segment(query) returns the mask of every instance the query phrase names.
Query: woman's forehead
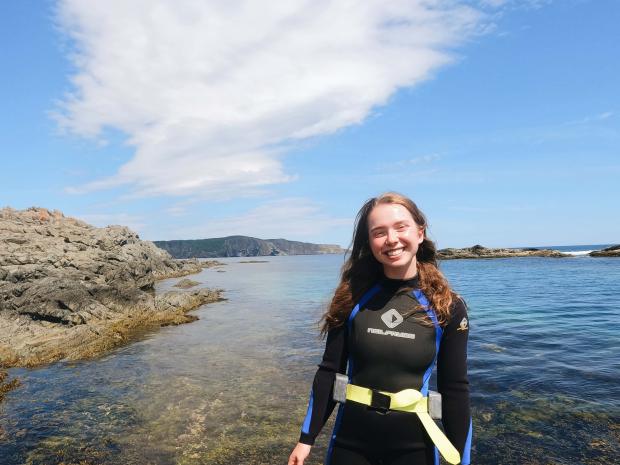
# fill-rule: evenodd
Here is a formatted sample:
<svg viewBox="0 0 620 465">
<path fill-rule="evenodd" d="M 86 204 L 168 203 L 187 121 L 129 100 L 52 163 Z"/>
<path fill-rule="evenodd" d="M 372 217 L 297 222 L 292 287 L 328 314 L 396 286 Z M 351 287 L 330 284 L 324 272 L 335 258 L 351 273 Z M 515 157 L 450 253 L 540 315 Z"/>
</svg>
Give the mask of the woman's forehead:
<svg viewBox="0 0 620 465">
<path fill-rule="evenodd" d="M 382 226 L 388 226 L 394 223 L 405 221 L 411 221 L 415 223 L 411 214 L 407 208 L 402 205 L 394 203 L 384 203 L 375 206 L 371 211 L 368 217 L 368 225 L 370 229 Z"/>
</svg>

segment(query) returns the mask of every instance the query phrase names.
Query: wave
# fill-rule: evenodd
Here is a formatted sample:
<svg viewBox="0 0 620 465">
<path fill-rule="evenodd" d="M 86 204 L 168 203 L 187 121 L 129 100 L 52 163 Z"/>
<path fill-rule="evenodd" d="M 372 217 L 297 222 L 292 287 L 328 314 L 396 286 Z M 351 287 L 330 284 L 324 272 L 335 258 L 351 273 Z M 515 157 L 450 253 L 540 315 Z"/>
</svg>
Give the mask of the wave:
<svg viewBox="0 0 620 465">
<path fill-rule="evenodd" d="M 560 251 L 563 253 L 567 255 L 576 256 L 585 256 L 594 251 L 595 250 L 600 250 L 598 249 L 593 249 L 593 250 L 573 251 Z"/>
</svg>

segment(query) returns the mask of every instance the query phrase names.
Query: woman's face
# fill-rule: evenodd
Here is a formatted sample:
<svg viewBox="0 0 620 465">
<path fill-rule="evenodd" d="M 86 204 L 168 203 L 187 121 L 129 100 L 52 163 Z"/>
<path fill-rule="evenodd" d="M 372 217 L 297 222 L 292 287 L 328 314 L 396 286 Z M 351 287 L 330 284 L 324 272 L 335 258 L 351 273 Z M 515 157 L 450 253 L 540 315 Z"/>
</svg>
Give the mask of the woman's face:
<svg viewBox="0 0 620 465">
<path fill-rule="evenodd" d="M 376 206 L 372 209 L 368 217 L 368 227 L 370 248 L 374 256 L 383 266 L 384 273 L 388 278 L 401 279 L 408 279 L 414 277 L 417 271 L 416 253 L 419 245 L 424 240 L 424 232 L 416 223 L 408 210 L 400 204 L 384 203 Z"/>
</svg>

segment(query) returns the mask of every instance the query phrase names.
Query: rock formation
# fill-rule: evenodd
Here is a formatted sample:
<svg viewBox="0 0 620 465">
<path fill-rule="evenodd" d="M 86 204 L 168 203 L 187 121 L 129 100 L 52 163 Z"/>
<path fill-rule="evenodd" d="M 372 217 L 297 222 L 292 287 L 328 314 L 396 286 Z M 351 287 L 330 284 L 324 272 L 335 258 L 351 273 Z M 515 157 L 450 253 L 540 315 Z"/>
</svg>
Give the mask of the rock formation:
<svg viewBox="0 0 620 465">
<path fill-rule="evenodd" d="M 620 257 L 620 245 L 614 245 L 604 249 L 596 251 L 590 252 L 589 256 L 596 257 Z"/>
<path fill-rule="evenodd" d="M 210 264 L 191 260 L 175 260 L 169 254 L 147 241 L 141 241 L 136 233 L 123 226 L 94 227 L 77 219 L 66 217 L 60 212 L 37 208 L 20 211 L 5 208 L 0 210 L 0 366 L 31 366 L 66 358 L 75 359 L 93 355 L 122 343 L 142 327 L 184 323 L 196 318 L 184 313 L 203 304 L 220 298 L 220 290 L 199 289 L 187 292 L 177 291 L 154 295 L 155 280 L 197 273 Z"/>
<path fill-rule="evenodd" d="M 184 278 L 178 282 L 173 286 L 178 288 L 187 289 L 194 287 L 200 284 L 201 283 L 187 278 Z"/>
<path fill-rule="evenodd" d="M 496 248 L 487 248 L 480 245 L 476 245 L 468 248 L 449 248 L 438 250 L 438 257 L 440 260 L 453 259 L 469 259 L 492 258 L 532 257 L 566 257 L 569 256 L 558 251 L 547 249 L 524 248 L 518 249 Z"/>
</svg>

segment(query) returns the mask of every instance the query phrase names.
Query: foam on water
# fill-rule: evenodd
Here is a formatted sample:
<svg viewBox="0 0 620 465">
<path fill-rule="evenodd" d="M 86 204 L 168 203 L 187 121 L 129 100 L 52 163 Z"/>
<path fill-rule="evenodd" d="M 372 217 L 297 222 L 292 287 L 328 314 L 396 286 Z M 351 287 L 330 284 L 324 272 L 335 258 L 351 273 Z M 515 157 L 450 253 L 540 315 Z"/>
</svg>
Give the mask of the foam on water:
<svg viewBox="0 0 620 465">
<path fill-rule="evenodd" d="M 593 250 L 573 251 L 562 251 L 563 254 L 574 256 L 586 256 L 590 254 L 592 252 L 596 250 L 601 250 L 599 249 L 593 249 Z"/>
</svg>

